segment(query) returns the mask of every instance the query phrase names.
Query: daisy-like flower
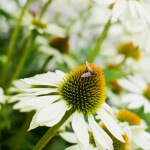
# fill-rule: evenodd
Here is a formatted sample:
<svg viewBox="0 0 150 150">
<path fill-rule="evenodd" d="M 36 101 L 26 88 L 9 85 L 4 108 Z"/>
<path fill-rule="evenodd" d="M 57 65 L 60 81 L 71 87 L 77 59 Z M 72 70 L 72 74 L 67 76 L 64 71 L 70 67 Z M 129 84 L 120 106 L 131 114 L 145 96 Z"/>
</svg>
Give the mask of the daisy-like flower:
<svg viewBox="0 0 150 150">
<path fill-rule="evenodd" d="M 139 116 L 128 110 L 122 109 L 118 111 L 117 116 L 118 120 L 123 123 L 120 123 L 121 128 L 126 132 L 129 138 L 130 149 L 134 150 L 138 148 L 143 148 L 141 149 L 146 150 L 150 149 L 150 133 L 149 133 L 145 131 L 147 127 L 145 123 Z"/>
<path fill-rule="evenodd" d="M 25 93 L 21 95 L 20 99 L 25 99 L 20 101 L 20 105 L 18 109 L 22 107 L 33 108 L 37 110 L 34 116 L 30 125 L 29 130 L 33 129 L 39 126 L 46 126 L 51 127 L 58 123 L 62 118 L 67 110 L 73 109 L 74 113 L 72 115 L 72 128 L 75 133 L 79 143 L 81 149 L 87 149 L 89 142 L 89 136 L 85 118 L 86 117 L 95 141 L 97 148 L 103 148 L 111 150 L 113 149 L 112 142 L 111 138 L 107 134 L 97 123 L 94 118 L 93 114 L 98 114 L 99 117 L 108 129 L 112 135 L 113 135 L 120 141 L 124 142 L 122 135 L 123 133 L 116 121 L 111 115 L 112 111 L 110 107 L 105 103 L 106 94 L 105 83 L 105 79 L 102 70 L 97 65 L 87 63 L 87 64 L 79 67 L 70 72 L 71 73 L 66 74 L 60 71 L 56 71 L 55 73 L 49 72 L 45 74 L 37 75 L 33 77 L 29 78 L 23 79 L 23 81 L 35 88 L 24 89 Z"/>
<path fill-rule="evenodd" d="M 138 108 L 142 106 L 144 106 L 144 111 L 145 113 L 149 113 L 150 111 L 150 85 L 147 80 L 138 75 L 133 75 L 135 76 L 128 76 L 128 78 L 123 78 L 118 80 L 119 84 L 125 89 L 130 93 L 128 93 L 124 94 L 122 98 L 122 101 L 126 103 L 128 103 L 128 108 L 134 108 L 132 109 Z"/>
</svg>

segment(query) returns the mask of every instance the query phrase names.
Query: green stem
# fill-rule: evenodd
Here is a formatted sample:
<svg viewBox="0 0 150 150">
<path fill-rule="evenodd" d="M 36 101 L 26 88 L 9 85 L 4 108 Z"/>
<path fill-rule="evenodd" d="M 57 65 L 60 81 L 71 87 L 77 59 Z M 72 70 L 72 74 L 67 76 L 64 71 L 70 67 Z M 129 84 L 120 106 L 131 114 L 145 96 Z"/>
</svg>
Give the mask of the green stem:
<svg viewBox="0 0 150 150">
<path fill-rule="evenodd" d="M 97 55 L 101 47 L 102 43 L 106 37 L 109 29 L 111 25 L 111 20 L 109 19 L 104 28 L 102 33 L 99 37 L 95 47 L 94 48 L 88 60 L 89 62 L 93 62 L 94 59 Z"/>
<path fill-rule="evenodd" d="M 33 116 L 33 112 L 30 112 L 27 117 L 23 125 L 16 136 L 15 139 L 14 143 L 15 143 L 13 147 L 12 146 L 12 150 L 16 150 L 19 149 L 20 144 L 24 136 L 27 131 L 28 128 Z"/>
<path fill-rule="evenodd" d="M 54 126 L 49 129 L 46 133 L 40 140 L 33 149 L 34 150 L 41 150 L 48 142 L 56 133 L 60 127 L 64 124 L 67 119 L 73 114 L 74 111 L 75 110 L 71 109 L 70 110 L 66 112 L 66 113 L 60 122 L 58 123 Z"/>
<path fill-rule="evenodd" d="M 20 16 L 18 20 L 18 22 L 12 36 L 10 44 L 8 48 L 7 54 L 8 58 L 4 68 L 1 80 L 3 83 L 5 82 L 7 73 L 11 62 L 11 58 L 13 53 L 14 47 L 16 43 L 17 38 L 21 24 L 22 19 L 27 8 L 30 1 L 31 0 L 27 0 L 26 3 L 23 8 Z"/>
<path fill-rule="evenodd" d="M 41 19 L 49 6 L 51 4 L 52 0 L 48 0 L 43 7 L 39 15 L 39 19 Z"/>
<path fill-rule="evenodd" d="M 48 56 L 48 57 L 45 61 L 41 68 L 41 71 L 39 72 L 44 72 L 46 67 L 48 63 L 53 57 L 52 55 L 50 56 Z"/>
<path fill-rule="evenodd" d="M 30 52 L 31 48 L 31 46 L 34 42 L 36 36 L 36 32 L 32 32 L 32 34 L 31 32 L 32 36 L 28 36 L 32 38 L 28 38 L 28 41 L 24 49 L 25 49 L 24 54 L 23 52 L 23 57 L 21 59 L 16 71 L 15 72 L 10 80 L 10 81 L 7 88 L 8 88 L 8 90 L 11 85 L 13 80 L 15 80 L 19 75 L 26 60 Z"/>
</svg>

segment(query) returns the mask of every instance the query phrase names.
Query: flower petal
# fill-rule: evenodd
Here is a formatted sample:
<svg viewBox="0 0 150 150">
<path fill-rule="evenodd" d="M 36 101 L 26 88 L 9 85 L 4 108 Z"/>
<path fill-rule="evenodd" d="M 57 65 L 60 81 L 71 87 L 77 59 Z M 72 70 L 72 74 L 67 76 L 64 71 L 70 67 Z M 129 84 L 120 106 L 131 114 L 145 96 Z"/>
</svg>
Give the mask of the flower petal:
<svg viewBox="0 0 150 150">
<path fill-rule="evenodd" d="M 123 78 L 125 79 L 119 79 L 118 82 L 122 87 L 131 92 L 137 93 L 141 93 L 141 90 L 138 88 L 139 87 L 127 79 Z"/>
<path fill-rule="evenodd" d="M 57 75 L 55 73 L 49 72 L 48 73 L 44 73 L 44 74 L 37 75 L 33 77 L 23 79 L 21 80 L 28 84 L 33 85 L 47 85 L 56 86 L 56 88 L 61 80 L 61 78 Z"/>
<path fill-rule="evenodd" d="M 66 112 L 67 106 L 64 101 L 58 101 L 60 102 L 56 102 L 45 107 L 40 110 L 37 117 L 36 122 L 40 124 L 44 125 L 45 122 L 49 122 L 54 119 L 58 117 L 59 115 L 59 114 L 63 113 L 64 115 L 64 109 Z"/>
<path fill-rule="evenodd" d="M 83 114 L 76 112 L 75 113 L 73 116 L 72 123 L 72 127 L 76 135 L 79 142 L 84 149 L 87 149 L 89 142 L 89 137 L 88 132 L 84 118 Z"/>
<path fill-rule="evenodd" d="M 112 116 L 108 114 L 110 113 L 108 113 L 102 108 L 97 112 L 99 117 L 99 119 L 100 117 L 102 121 L 110 132 L 111 132 L 111 134 L 117 138 L 119 140 L 123 142 L 124 142 L 124 140 L 122 136 L 123 132 L 117 123 L 117 121 L 111 117 Z"/>
<path fill-rule="evenodd" d="M 78 141 L 77 142 L 77 138 L 75 134 L 76 133 L 70 132 L 64 132 L 60 133 L 60 136 L 66 141 L 70 143 L 77 143 Z"/>
<path fill-rule="evenodd" d="M 88 117 L 89 125 L 90 125 L 94 138 L 96 144 L 99 149 L 103 148 L 102 147 L 106 149 L 113 150 L 113 144 L 112 146 L 113 142 L 112 139 L 108 136 L 106 132 L 97 124 L 92 115 L 91 115 L 89 116 Z"/>
<path fill-rule="evenodd" d="M 26 107 L 31 109 L 31 110 L 35 109 L 39 109 L 43 108 L 43 107 L 48 105 L 52 103 L 60 98 L 60 96 L 56 95 L 49 95 L 51 96 L 47 96 L 33 97 L 26 97 L 16 104 L 15 104 L 13 108 L 16 109 L 21 109 Z"/>
</svg>

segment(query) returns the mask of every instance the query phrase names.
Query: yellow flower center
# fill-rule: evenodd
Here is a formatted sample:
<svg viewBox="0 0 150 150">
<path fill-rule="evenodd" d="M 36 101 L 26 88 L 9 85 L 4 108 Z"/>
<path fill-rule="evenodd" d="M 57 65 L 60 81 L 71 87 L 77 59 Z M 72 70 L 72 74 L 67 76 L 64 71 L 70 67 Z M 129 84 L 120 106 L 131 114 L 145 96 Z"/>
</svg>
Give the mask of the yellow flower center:
<svg viewBox="0 0 150 150">
<path fill-rule="evenodd" d="M 68 39 L 68 37 L 64 37 L 54 36 L 48 39 L 50 40 L 48 42 L 50 46 L 58 50 L 62 53 L 64 54 L 68 54 L 70 51 L 70 47 Z"/>
<path fill-rule="evenodd" d="M 141 54 L 139 49 L 131 42 L 128 42 L 120 44 L 117 48 L 118 53 L 121 54 L 122 54 L 126 57 L 132 57 L 133 59 L 138 61 L 141 57 Z"/>
<path fill-rule="evenodd" d="M 100 125 L 103 129 L 111 138 L 113 142 L 113 146 L 114 150 L 130 150 L 129 139 L 127 135 L 126 134 L 122 135 L 124 139 L 125 142 L 122 142 L 115 138 L 109 131 L 103 123 L 100 124 Z"/>
<path fill-rule="evenodd" d="M 120 94 L 123 92 L 123 87 L 118 83 L 116 79 L 111 81 L 110 80 L 111 88 L 111 89 L 114 93 L 119 95 Z"/>
<path fill-rule="evenodd" d="M 100 108 L 105 101 L 106 95 L 105 83 L 105 79 L 103 73 L 103 71 L 97 66 L 93 64 L 90 65 L 90 71 L 86 65 L 81 66 L 75 69 L 66 75 L 62 83 L 61 83 L 59 88 L 60 94 L 65 101 L 66 101 L 69 106 L 73 107 L 75 111 L 77 111 L 76 110 L 85 114 L 89 114 L 94 113 Z"/>
<path fill-rule="evenodd" d="M 44 29 L 47 28 L 47 25 L 44 23 L 36 19 L 33 19 L 31 23 L 37 27 Z"/>
<path fill-rule="evenodd" d="M 117 113 L 117 117 L 119 121 L 120 120 L 122 122 L 128 122 L 130 126 L 131 125 L 140 125 L 141 121 L 140 117 L 135 114 L 132 112 L 128 110 L 122 109 Z"/>
<path fill-rule="evenodd" d="M 143 94 L 150 102 L 150 86 L 149 84 L 145 90 L 144 90 Z"/>
</svg>

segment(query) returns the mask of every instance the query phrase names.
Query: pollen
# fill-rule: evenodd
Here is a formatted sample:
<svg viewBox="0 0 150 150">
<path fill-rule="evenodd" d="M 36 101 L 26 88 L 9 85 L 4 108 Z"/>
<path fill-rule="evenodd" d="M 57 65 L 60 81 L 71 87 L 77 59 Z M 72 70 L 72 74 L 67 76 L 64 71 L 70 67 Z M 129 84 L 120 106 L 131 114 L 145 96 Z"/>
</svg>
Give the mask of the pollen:
<svg viewBox="0 0 150 150">
<path fill-rule="evenodd" d="M 122 109 L 118 112 L 117 117 L 121 122 L 128 122 L 130 126 L 131 125 L 140 125 L 141 121 L 141 118 L 132 112 L 128 110 Z"/>
<path fill-rule="evenodd" d="M 70 107 L 71 107 L 76 111 L 81 112 L 84 114 L 92 114 L 96 112 L 102 105 L 105 101 L 106 96 L 105 79 L 103 73 L 103 71 L 97 66 L 93 64 L 90 64 L 90 66 L 95 74 L 90 76 L 84 77 L 83 76 L 87 71 L 87 66 L 85 65 L 79 67 L 75 69 L 69 73 L 65 76 L 63 82 L 61 83 L 59 88 L 60 94 Z"/>
<path fill-rule="evenodd" d="M 110 82 L 112 91 L 116 94 L 118 94 L 118 95 L 122 93 L 123 91 L 123 87 L 118 83 L 116 79 L 115 79 L 111 81 Z"/>
<path fill-rule="evenodd" d="M 137 61 L 141 58 L 141 53 L 139 49 L 132 43 L 134 42 L 127 42 L 125 43 L 121 43 L 117 48 L 118 53 L 124 55 L 126 57 L 130 57 Z"/>
<path fill-rule="evenodd" d="M 150 86 L 149 84 L 145 90 L 144 90 L 143 94 L 150 102 Z"/>
<path fill-rule="evenodd" d="M 114 150 L 130 150 L 130 148 L 129 139 L 127 135 L 125 134 L 122 135 L 125 142 L 122 142 L 115 138 L 109 131 L 103 123 L 100 124 L 100 125 L 107 134 L 109 135 L 113 142 L 113 146 Z"/>
</svg>

